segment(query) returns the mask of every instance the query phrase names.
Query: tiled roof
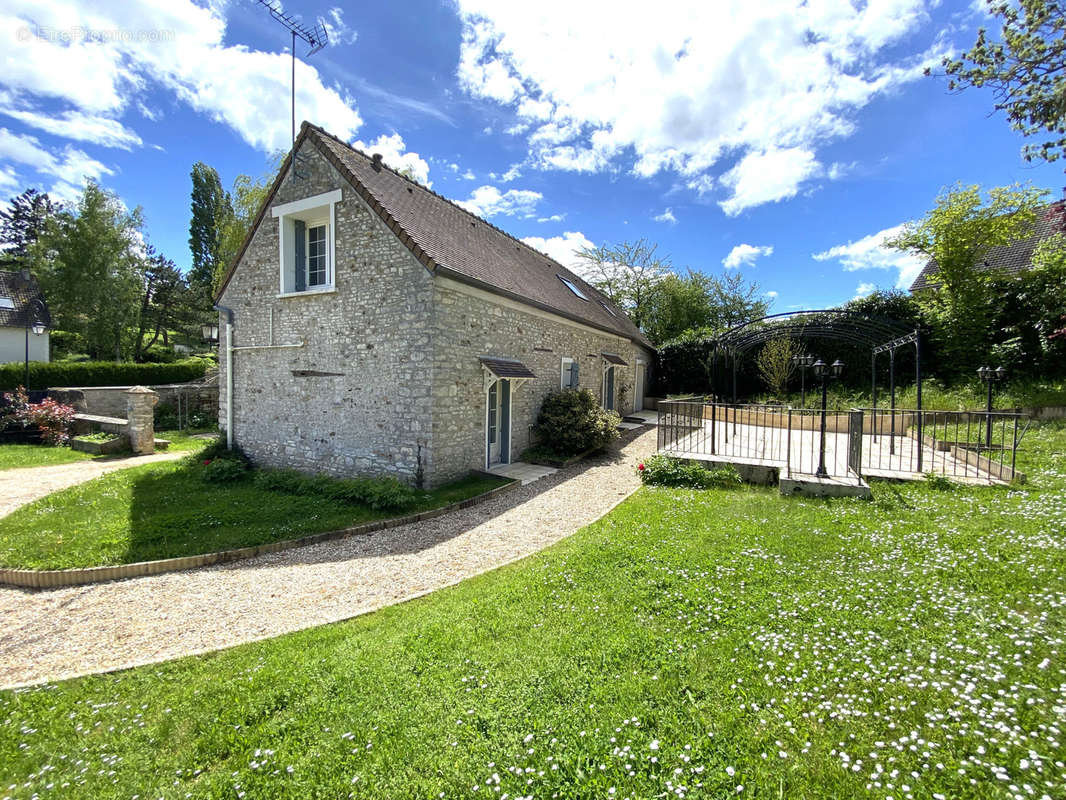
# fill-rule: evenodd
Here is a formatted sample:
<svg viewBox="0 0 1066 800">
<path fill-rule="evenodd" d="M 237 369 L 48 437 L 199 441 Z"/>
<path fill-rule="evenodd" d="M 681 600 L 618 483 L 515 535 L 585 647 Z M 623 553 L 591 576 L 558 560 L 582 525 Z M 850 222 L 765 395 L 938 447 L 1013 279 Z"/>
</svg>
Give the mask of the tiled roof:
<svg viewBox="0 0 1066 800">
<path fill-rule="evenodd" d="M 479 361 L 495 375 L 500 378 L 534 378 L 537 376 L 526 365 L 519 361 L 512 359 L 507 359 L 495 357 L 480 357 Z"/>
<path fill-rule="evenodd" d="M 39 299 L 44 305 L 41 322 L 51 326 L 51 318 L 36 279 L 31 274 L 26 280 L 20 272 L 0 271 L 0 327 L 14 327 L 25 328 L 28 322 L 33 322 L 28 318 L 31 300 Z M 12 308 L 6 308 L 9 304 L 8 299 Z"/>
<path fill-rule="evenodd" d="M 375 171 L 372 158 L 313 125 L 304 122 L 304 131 L 419 260 L 434 272 L 623 336 L 646 346 L 652 346 L 625 313 L 600 292 L 555 261 L 452 202 L 382 165 Z M 575 284 L 589 299 L 581 299 L 559 279 L 560 275 Z"/>
<path fill-rule="evenodd" d="M 1061 201 L 1052 204 L 1043 210 L 1038 219 L 1031 236 L 1005 246 L 998 246 L 991 249 L 982 264 L 978 267 L 980 271 L 995 270 L 1010 274 L 1021 272 L 1029 268 L 1034 249 L 1043 240 L 1055 233 L 1064 231 L 1064 213 L 1066 209 Z M 936 277 L 939 268 L 934 260 L 929 260 L 910 287 L 911 292 L 927 288 L 935 288 L 938 284 Z"/>
</svg>

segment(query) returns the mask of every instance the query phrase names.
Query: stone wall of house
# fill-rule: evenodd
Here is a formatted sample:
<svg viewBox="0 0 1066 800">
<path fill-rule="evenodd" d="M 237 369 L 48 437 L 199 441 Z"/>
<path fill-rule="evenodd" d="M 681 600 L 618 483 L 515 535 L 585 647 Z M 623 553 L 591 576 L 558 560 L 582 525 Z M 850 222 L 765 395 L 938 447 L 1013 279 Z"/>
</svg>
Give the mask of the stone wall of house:
<svg viewBox="0 0 1066 800">
<path fill-rule="evenodd" d="M 530 442 L 531 432 L 545 395 L 560 388 L 562 357 L 573 358 L 579 365 L 579 387 L 592 391 L 602 401 L 603 351 L 620 355 L 628 365 L 616 367 L 616 409 L 624 414 L 633 410 L 633 389 L 638 358 L 650 364 L 651 353 L 634 344 L 630 340 L 529 309 L 523 310 L 505 300 L 437 278 L 432 334 L 434 375 L 433 386 L 432 485 L 439 485 L 485 467 L 485 422 L 486 400 L 483 370 L 478 359 L 483 356 L 518 359 L 537 375 L 512 393 L 511 458 L 516 461 Z"/>
<path fill-rule="evenodd" d="M 288 174 L 272 204 L 282 204 L 341 188 L 343 200 L 336 205 L 335 292 L 279 297 L 279 221 L 267 212 L 219 302 L 235 311 L 234 346 L 258 348 L 234 351 L 233 439 L 256 463 L 339 475 L 389 474 L 414 483 L 427 456 L 430 433 L 431 369 L 429 354 L 432 307 L 432 278 L 313 145 L 305 143 L 301 177 Z M 220 421 L 224 426 L 226 401 L 225 346 L 220 347 Z M 303 347 L 270 349 L 262 346 L 300 343 Z M 220 316 L 220 337 L 224 337 L 225 315 Z"/>
</svg>

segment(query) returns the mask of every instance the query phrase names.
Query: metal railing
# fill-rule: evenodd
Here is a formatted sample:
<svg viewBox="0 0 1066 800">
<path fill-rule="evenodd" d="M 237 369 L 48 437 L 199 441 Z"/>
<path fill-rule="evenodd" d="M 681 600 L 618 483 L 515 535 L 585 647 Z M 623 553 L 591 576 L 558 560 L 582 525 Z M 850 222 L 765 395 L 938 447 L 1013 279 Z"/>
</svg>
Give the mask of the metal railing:
<svg viewBox="0 0 1066 800">
<path fill-rule="evenodd" d="M 701 399 L 659 401 L 658 436 L 658 449 L 694 458 L 711 457 L 715 460 L 786 465 L 788 460 L 789 408 L 779 405 L 733 404 L 705 402 Z"/>
<path fill-rule="evenodd" d="M 861 480 L 863 476 L 914 478 L 928 472 L 953 478 L 1008 481 L 1015 479 L 1017 446 L 1024 432 L 1022 415 L 1014 412 L 936 411 L 909 409 L 855 409 L 826 412 L 823 438 L 821 409 L 799 409 L 776 405 L 709 403 L 700 398 L 659 401 L 658 450 L 683 458 L 782 467 L 788 476 L 816 474 L 824 458 L 825 472 L 832 477 Z"/>
<path fill-rule="evenodd" d="M 953 411 L 902 409 L 864 409 L 868 420 L 863 432 L 871 443 L 863 463 L 867 471 L 897 473 L 931 473 L 953 478 L 1013 480 L 1016 476 L 1017 449 L 1024 431 L 1025 416 L 1016 412 L 992 411 Z"/>
</svg>

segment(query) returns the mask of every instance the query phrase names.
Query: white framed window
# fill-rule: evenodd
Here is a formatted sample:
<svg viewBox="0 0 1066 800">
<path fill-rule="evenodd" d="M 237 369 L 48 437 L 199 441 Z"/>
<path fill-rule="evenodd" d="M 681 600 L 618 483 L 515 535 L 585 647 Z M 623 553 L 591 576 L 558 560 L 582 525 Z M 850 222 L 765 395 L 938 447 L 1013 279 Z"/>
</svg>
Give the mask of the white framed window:
<svg viewBox="0 0 1066 800">
<path fill-rule="evenodd" d="M 579 363 L 573 358 L 565 357 L 561 359 L 560 384 L 560 389 L 579 388 Z"/>
<path fill-rule="evenodd" d="M 319 288 L 329 285 L 329 239 L 328 234 L 329 226 L 327 221 L 306 224 L 306 262 L 305 266 L 306 274 L 306 280 L 305 284 L 308 289 Z M 298 270 L 301 265 L 295 265 Z"/>
<path fill-rule="evenodd" d="M 279 291 L 281 295 L 331 291 L 335 285 L 335 204 L 342 200 L 342 191 L 337 190 L 273 207 L 272 215 L 279 220 Z"/>
</svg>

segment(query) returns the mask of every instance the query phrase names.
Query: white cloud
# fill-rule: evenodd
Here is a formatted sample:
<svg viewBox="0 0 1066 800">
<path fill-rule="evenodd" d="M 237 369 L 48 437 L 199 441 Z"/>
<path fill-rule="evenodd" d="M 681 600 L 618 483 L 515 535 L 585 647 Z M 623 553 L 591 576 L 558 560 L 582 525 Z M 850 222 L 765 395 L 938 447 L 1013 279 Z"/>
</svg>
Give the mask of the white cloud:
<svg viewBox="0 0 1066 800">
<path fill-rule="evenodd" d="M 735 216 L 748 208 L 770 202 L 775 202 L 795 196 L 801 184 L 810 178 L 821 174 L 821 167 L 811 151 L 801 148 L 787 148 L 750 153 L 720 178 L 720 184 L 731 189 L 731 196 L 718 204 L 728 216 Z"/>
<path fill-rule="evenodd" d="M 140 136 L 117 120 L 106 116 L 87 112 L 69 110 L 53 116 L 34 111 L 8 108 L 0 108 L 0 112 L 21 122 L 58 137 L 83 141 L 106 147 L 119 148 L 126 150 L 141 146 L 143 142 Z"/>
<path fill-rule="evenodd" d="M 738 268 L 747 265 L 753 265 L 758 258 L 772 255 L 774 250 L 773 246 L 756 246 L 743 243 L 733 247 L 729 254 L 723 259 L 722 263 L 726 269 Z"/>
<path fill-rule="evenodd" d="M 320 20 L 328 33 L 330 45 L 338 44 L 347 45 L 353 44 L 357 39 L 357 33 L 343 21 L 343 8 L 333 7 L 328 12 L 326 18 Z"/>
<path fill-rule="evenodd" d="M 502 175 L 501 180 L 504 182 L 509 182 L 518 178 L 522 175 L 519 164 L 514 164 Z"/>
<path fill-rule="evenodd" d="M 854 298 L 852 299 L 859 299 L 867 296 L 876 290 L 876 284 L 869 282 L 862 282 L 857 286 Z"/>
<path fill-rule="evenodd" d="M 566 232 L 562 235 L 548 238 L 540 237 L 526 237 L 521 240 L 537 250 L 546 254 L 564 266 L 572 269 L 581 276 L 580 261 L 575 257 L 575 253 L 585 248 L 594 248 L 595 244 L 580 232 Z"/>
<path fill-rule="evenodd" d="M 113 170 L 80 150 L 69 145 L 57 153 L 45 149 L 35 137 L 13 133 L 5 128 L 0 128 L 0 161 L 25 165 L 43 175 L 49 176 L 58 180 L 58 194 L 69 194 L 64 184 L 68 187 L 77 187 L 83 185 L 86 177 L 98 179 L 103 175 L 113 175 Z"/>
<path fill-rule="evenodd" d="M 91 4 L 75 0 L 55 0 L 46 4 L 31 0 L 8 0 L 0 17 L 0 70 L 6 87 L 24 105 L 30 100 L 59 100 L 68 107 L 62 109 L 117 118 L 130 107 L 143 108 L 149 90 L 161 87 L 195 110 L 234 129 L 248 144 L 265 151 L 284 150 L 290 145 L 289 115 L 290 61 L 288 53 L 261 51 L 225 43 L 227 3 L 217 1 L 204 7 L 190 0 L 131 3 L 126 0 L 99 0 Z M 311 119 L 345 140 L 351 138 L 362 122 L 351 97 L 339 88 L 326 85 L 314 66 L 296 61 L 297 116 Z"/>
<path fill-rule="evenodd" d="M 764 296 L 771 299 L 771 300 L 776 299 L 780 294 L 776 291 L 772 290 L 764 293 Z"/>
<path fill-rule="evenodd" d="M 428 180 L 429 170 L 429 164 L 416 152 L 407 152 L 405 143 L 401 135 L 397 133 L 389 135 L 383 134 L 368 144 L 361 141 L 352 142 L 354 147 L 368 154 L 381 154 L 386 165 L 396 170 L 407 174 L 414 180 L 427 187 L 431 187 L 432 183 Z"/>
<path fill-rule="evenodd" d="M 735 175 L 733 214 L 745 207 L 794 195 L 802 182 L 819 174 L 817 152 L 823 144 L 854 133 L 858 111 L 874 98 L 920 76 L 924 65 L 938 60 L 923 0 L 888 0 L 857 4 L 776 0 L 725 5 L 696 0 L 668 0 L 651 15 L 642 4 L 615 4 L 606 15 L 599 4 L 552 0 L 535 3 L 500 3 L 495 0 L 456 0 L 464 30 L 458 70 L 459 83 L 469 94 L 510 107 L 518 123 L 511 129 L 527 137 L 531 163 L 536 167 L 587 172 L 613 168 L 621 158 L 635 174 L 648 177 L 662 170 L 676 171 L 697 191 L 711 190 L 714 169 L 721 159 L 792 152 L 792 170 L 771 191 L 759 192 Z M 925 39 L 918 45 L 907 39 L 916 33 Z"/>
<path fill-rule="evenodd" d="M 472 170 L 468 169 L 459 177 L 465 180 L 476 180 L 476 175 Z"/>
<path fill-rule="evenodd" d="M 566 216 L 565 212 L 560 214 L 556 214 L 549 216 L 541 217 L 537 219 L 538 223 L 553 222 L 560 222 L 564 220 Z"/>
<path fill-rule="evenodd" d="M 653 220 L 657 222 L 676 224 L 677 220 L 671 208 L 667 207 L 661 214 L 654 216 Z"/>
<path fill-rule="evenodd" d="M 499 215 L 528 218 L 535 216 L 535 207 L 543 198 L 542 194 L 536 191 L 511 189 L 501 193 L 498 188 L 490 185 L 484 185 L 474 190 L 466 201 L 457 201 L 458 205 L 479 216 L 488 217 Z"/>
<path fill-rule="evenodd" d="M 871 269 L 881 269 L 897 271 L 896 287 L 904 289 L 908 288 L 924 266 L 925 260 L 921 257 L 882 246 L 884 241 L 899 234 L 903 225 L 897 225 L 846 244 L 836 246 L 811 256 L 817 261 L 838 260 L 845 271 L 850 272 Z"/>
<path fill-rule="evenodd" d="M 12 167 L 0 167 L 0 192 L 7 193 L 16 189 L 19 185 L 20 181 L 16 172 Z"/>
</svg>

